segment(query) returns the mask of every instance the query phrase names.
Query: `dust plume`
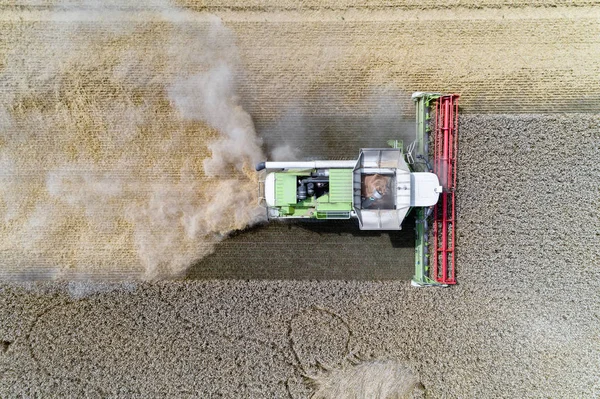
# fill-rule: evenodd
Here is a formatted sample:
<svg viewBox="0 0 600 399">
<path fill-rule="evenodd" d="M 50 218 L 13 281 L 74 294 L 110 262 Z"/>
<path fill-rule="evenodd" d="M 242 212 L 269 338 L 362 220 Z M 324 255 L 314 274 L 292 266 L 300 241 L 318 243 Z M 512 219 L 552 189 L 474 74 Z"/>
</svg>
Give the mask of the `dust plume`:
<svg viewBox="0 0 600 399">
<path fill-rule="evenodd" d="M 360 148 L 377 148 L 386 147 L 388 140 L 396 139 L 403 140 L 406 147 L 415 140 L 415 131 L 416 127 L 413 115 L 408 116 L 403 114 L 403 100 L 411 96 L 396 88 L 387 86 L 378 86 L 366 91 L 363 95 L 352 98 L 345 97 L 334 88 L 322 87 L 318 90 L 308 91 L 305 96 L 282 105 L 278 111 L 279 117 L 274 121 L 258 128 L 259 134 L 264 140 L 270 159 L 277 161 L 312 159 L 356 159 Z M 345 140 L 339 139 L 346 136 Z"/>
<path fill-rule="evenodd" d="M 239 172 L 243 170 L 239 160 L 247 159 L 255 163 L 262 159 L 262 153 L 259 141 L 255 134 L 252 120 L 249 114 L 240 105 L 233 85 L 234 79 L 233 72 L 229 64 L 221 62 L 205 73 L 201 73 L 176 82 L 169 91 L 169 97 L 186 119 L 205 122 L 222 133 L 222 137 L 212 142 L 209 146 L 212 156 L 203 162 L 205 173 L 212 176 L 227 175 L 228 166 L 236 166 Z"/>
<path fill-rule="evenodd" d="M 215 245 L 231 231 L 261 220 L 263 212 L 257 205 L 254 163 L 262 158 L 261 143 L 256 136 L 250 115 L 241 107 L 235 82 L 241 74 L 234 35 L 217 19 L 186 12 L 161 2 L 149 17 L 141 22 L 125 12 L 104 10 L 92 1 L 70 10 L 66 5 L 41 15 L 40 21 L 9 24 L 4 30 L 9 44 L 0 50 L 3 67 L 0 73 L 0 215 L 3 220 L 0 232 L 0 279 L 46 278 L 88 279 L 165 278 L 182 275 L 192 262 L 212 252 Z"/>
</svg>

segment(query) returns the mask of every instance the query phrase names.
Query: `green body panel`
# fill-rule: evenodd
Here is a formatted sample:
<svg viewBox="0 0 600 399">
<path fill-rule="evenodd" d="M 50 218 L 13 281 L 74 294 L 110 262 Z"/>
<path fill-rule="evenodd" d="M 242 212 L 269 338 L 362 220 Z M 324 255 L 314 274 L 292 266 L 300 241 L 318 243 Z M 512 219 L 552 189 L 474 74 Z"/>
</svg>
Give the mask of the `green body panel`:
<svg viewBox="0 0 600 399">
<path fill-rule="evenodd" d="M 281 206 L 280 209 L 280 213 L 286 215 L 290 215 L 294 214 L 295 210 L 295 208 L 291 206 Z"/>
<path fill-rule="evenodd" d="M 294 205 L 297 201 L 296 197 L 297 179 L 296 175 L 283 173 L 275 173 L 275 205 L 280 206 Z"/>
<path fill-rule="evenodd" d="M 425 102 L 423 98 L 417 100 L 416 119 L 416 139 L 417 143 L 415 149 L 417 155 L 425 155 L 425 142 L 427 135 L 427 125 L 425 122 Z"/>
<path fill-rule="evenodd" d="M 319 219 L 330 219 L 328 220 L 337 219 L 349 219 L 350 217 L 350 212 L 336 211 L 330 211 L 326 212 L 317 212 L 316 214 L 316 218 Z"/>
<path fill-rule="evenodd" d="M 281 214 L 290 217 L 310 217 L 315 208 L 317 204 L 314 198 L 312 197 L 296 203 L 289 206 L 283 206 L 279 208 Z M 297 175 L 293 175 L 294 177 Z M 295 185 L 294 188 L 295 191 Z"/>
<path fill-rule="evenodd" d="M 298 202 L 297 205 L 299 207 L 315 207 L 317 203 L 317 202 L 314 197 L 311 197 L 304 200 Z"/>
<path fill-rule="evenodd" d="M 317 201 L 317 207 L 316 205 L 317 212 L 336 211 L 348 211 L 352 210 L 352 200 L 350 197 L 350 202 L 333 202 L 333 195 L 326 194 L 317 198 L 316 203 Z M 331 188 L 331 182 L 330 185 Z"/>
<path fill-rule="evenodd" d="M 311 208 L 303 207 L 290 207 L 290 212 L 287 216 L 294 217 L 310 217 L 311 215 L 312 210 Z"/>
<path fill-rule="evenodd" d="M 279 209 L 280 215 L 288 217 L 304 217 L 322 219 L 349 219 L 352 208 L 352 187 L 353 169 L 330 169 L 330 193 L 316 198 L 312 197 L 301 201 L 297 201 L 297 180 L 298 176 L 308 176 L 308 173 L 283 172 L 275 174 L 275 204 Z"/>
<path fill-rule="evenodd" d="M 329 190 L 330 202 L 337 203 L 348 203 L 351 205 L 353 198 L 353 169 L 330 169 L 329 182 L 330 192 Z"/>
<path fill-rule="evenodd" d="M 317 210 L 318 212 L 329 211 L 351 211 L 352 209 L 352 204 L 350 203 L 319 203 L 317 206 Z"/>
</svg>

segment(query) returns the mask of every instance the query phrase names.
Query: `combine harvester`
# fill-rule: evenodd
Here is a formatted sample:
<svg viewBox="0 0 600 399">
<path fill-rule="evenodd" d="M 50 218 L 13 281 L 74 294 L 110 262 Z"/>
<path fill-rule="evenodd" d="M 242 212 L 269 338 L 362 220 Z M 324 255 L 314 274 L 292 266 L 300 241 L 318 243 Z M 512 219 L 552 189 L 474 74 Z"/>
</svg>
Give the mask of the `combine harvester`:
<svg viewBox="0 0 600 399">
<path fill-rule="evenodd" d="M 391 148 L 361 149 L 357 160 L 341 161 L 279 162 L 264 162 L 257 165 L 257 171 L 261 172 L 259 195 L 266 208 L 269 219 L 313 219 L 324 220 L 357 218 L 361 230 L 401 230 L 404 218 L 411 213 L 416 218 L 415 273 L 411 283 L 415 286 L 445 286 L 455 284 L 455 203 L 458 113 L 458 95 L 416 92 L 411 96 L 416 105 L 416 139 L 404 149 L 402 140 L 387 141 Z"/>
</svg>

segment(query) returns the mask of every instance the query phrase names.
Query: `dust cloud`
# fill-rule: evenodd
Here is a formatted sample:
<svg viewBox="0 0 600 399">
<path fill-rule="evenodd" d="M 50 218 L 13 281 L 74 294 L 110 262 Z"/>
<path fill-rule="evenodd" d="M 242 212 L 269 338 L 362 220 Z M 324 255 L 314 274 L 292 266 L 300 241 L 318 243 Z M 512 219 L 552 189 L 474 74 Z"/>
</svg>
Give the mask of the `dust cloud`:
<svg viewBox="0 0 600 399">
<path fill-rule="evenodd" d="M 342 95 L 333 87 L 324 87 L 317 91 L 307 92 L 305 96 L 280 105 L 278 111 L 279 116 L 274 121 L 259 128 L 259 134 L 263 139 L 270 159 L 276 161 L 305 160 L 307 156 L 311 159 L 356 159 L 360 148 L 385 148 L 388 140 L 396 139 L 403 140 L 406 147 L 414 141 L 416 126 L 413 115 L 408 116 L 403 113 L 405 99 L 410 99 L 410 93 L 406 93 L 394 87 L 384 85 L 371 87 L 355 99 L 349 99 Z"/>
<path fill-rule="evenodd" d="M 218 18 L 195 15 L 163 3 L 145 19 L 136 19 L 127 13 L 83 5 L 72 10 L 62 5 L 54 11 L 41 11 L 37 22 L 16 22 L 5 32 L 8 44 L 0 50 L 3 67 L 0 73 L 0 218 L 0 279 L 127 279 L 134 278 L 155 279 L 181 276 L 193 262 L 212 252 L 216 244 L 231 232 L 263 219 L 263 211 L 257 204 L 254 163 L 264 157 L 250 115 L 244 111 L 237 95 L 236 81 L 241 74 L 234 35 Z"/>
</svg>

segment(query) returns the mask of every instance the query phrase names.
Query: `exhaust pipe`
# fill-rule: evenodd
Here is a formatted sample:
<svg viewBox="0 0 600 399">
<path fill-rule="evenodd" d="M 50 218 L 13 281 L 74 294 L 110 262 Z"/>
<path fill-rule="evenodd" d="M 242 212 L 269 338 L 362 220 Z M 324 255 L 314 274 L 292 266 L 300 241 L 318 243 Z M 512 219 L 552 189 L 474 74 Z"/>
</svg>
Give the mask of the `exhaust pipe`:
<svg viewBox="0 0 600 399">
<path fill-rule="evenodd" d="M 300 162 L 296 161 L 286 162 L 262 162 L 256 165 L 256 170 L 259 171 L 265 169 L 319 169 L 342 168 L 354 168 L 357 162 L 356 160 L 348 161 L 337 161 L 310 161 Z"/>
</svg>

